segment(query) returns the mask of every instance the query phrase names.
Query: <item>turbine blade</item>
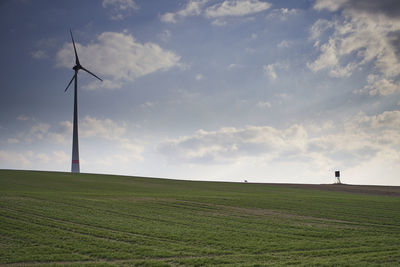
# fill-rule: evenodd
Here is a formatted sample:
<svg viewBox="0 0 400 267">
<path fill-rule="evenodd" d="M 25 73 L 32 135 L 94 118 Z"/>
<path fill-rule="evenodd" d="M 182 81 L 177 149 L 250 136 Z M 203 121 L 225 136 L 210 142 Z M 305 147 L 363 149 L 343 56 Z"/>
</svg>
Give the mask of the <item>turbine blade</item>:
<svg viewBox="0 0 400 267">
<path fill-rule="evenodd" d="M 69 87 L 74 79 L 76 78 L 76 74 L 74 74 L 74 75 L 68 84 L 64 92 L 66 92 Z"/>
<path fill-rule="evenodd" d="M 70 33 L 73 44 L 75 54 L 76 64 L 76 65 L 80 66 L 79 60 L 75 44 L 71 28 L 70 31 Z"/>
<path fill-rule="evenodd" d="M 87 72 L 95 77 L 101 81 L 103 81 L 103 80 L 88 70 L 83 67 L 81 67 L 81 69 Z"/>
</svg>

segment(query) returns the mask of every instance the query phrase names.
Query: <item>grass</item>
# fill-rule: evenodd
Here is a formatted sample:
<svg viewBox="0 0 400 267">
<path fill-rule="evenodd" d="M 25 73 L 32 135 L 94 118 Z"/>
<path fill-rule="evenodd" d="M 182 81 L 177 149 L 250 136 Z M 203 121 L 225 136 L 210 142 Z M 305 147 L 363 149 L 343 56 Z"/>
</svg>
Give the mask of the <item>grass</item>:
<svg viewBox="0 0 400 267">
<path fill-rule="evenodd" d="M 288 265 L 357 265 L 400 266 L 400 197 L 366 195 L 293 188 L 266 184 L 201 182 L 100 175 L 0 170 L 0 265 L 97 266 L 174 266 L 179 265 L 196 266 L 211 265 L 261 266 Z"/>
</svg>

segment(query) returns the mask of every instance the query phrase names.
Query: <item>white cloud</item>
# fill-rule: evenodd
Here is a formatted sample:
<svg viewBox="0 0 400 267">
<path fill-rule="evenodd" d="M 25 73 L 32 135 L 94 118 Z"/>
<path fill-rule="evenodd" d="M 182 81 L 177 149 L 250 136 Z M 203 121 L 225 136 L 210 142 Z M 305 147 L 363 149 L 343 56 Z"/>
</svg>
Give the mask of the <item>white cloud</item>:
<svg viewBox="0 0 400 267">
<path fill-rule="evenodd" d="M 36 157 L 40 162 L 45 164 L 49 163 L 50 159 L 48 155 L 44 153 L 40 153 L 36 155 Z"/>
<path fill-rule="evenodd" d="M 357 12 L 367 13 L 374 14 L 381 14 L 390 17 L 398 17 L 400 14 L 400 6 L 396 0 L 383 0 L 385 1 L 367 0 L 316 0 L 314 6 L 315 10 L 321 10 L 325 9 L 331 12 L 334 12 L 342 10 L 349 10 Z"/>
<path fill-rule="evenodd" d="M 110 119 L 100 119 L 86 115 L 82 120 L 79 121 L 79 138 L 91 138 L 96 137 L 114 141 L 125 142 L 127 129 L 127 124 L 124 122 L 115 122 Z M 28 143 L 37 142 L 39 141 L 54 144 L 64 144 L 71 140 L 73 124 L 69 121 L 61 121 L 57 126 L 52 126 L 49 124 L 40 122 L 35 124 L 26 132 L 22 132 L 17 135 L 20 139 Z M 13 143 L 16 143 L 15 140 L 9 140 Z"/>
<path fill-rule="evenodd" d="M 14 144 L 19 143 L 19 140 L 16 138 L 8 138 L 7 141 L 8 144 Z"/>
<path fill-rule="evenodd" d="M 195 79 L 196 81 L 200 81 L 204 79 L 204 76 L 201 74 L 196 74 Z"/>
<path fill-rule="evenodd" d="M 20 114 L 16 119 L 18 120 L 25 121 L 29 120 L 29 117 L 23 114 Z"/>
<path fill-rule="evenodd" d="M 36 121 L 27 131 L 17 133 L 14 138 L 7 138 L 1 142 L 11 144 L 14 148 L 25 147 L 34 144 L 36 148 L 35 153 L 29 150 L 20 152 L 14 151 L 0 150 L 0 167 L 5 168 L 17 168 L 52 169 L 63 168 L 66 163 L 70 163 L 70 155 L 59 149 L 72 142 L 72 130 L 73 126 L 70 121 L 63 121 L 55 125 Z M 86 116 L 79 121 L 79 132 L 80 144 L 85 144 L 86 152 L 83 156 L 82 161 L 84 161 L 84 157 L 91 151 L 96 151 L 100 143 L 102 147 L 100 151 L 108 153 L 102 154 L 96 154 L 90 157 L 92 159 L 86 166 L 90 168 L 90 164 L 97 161 L 105 155 L 115 155 L 111 158 L 121 161 L 111 161 L 119 166 L 123 162 L 129 163 L 135 160 L 139 161 L 143 160 L 143 154 L 145 143 L 136 136 L 134 139 L 129 136 L 128 125 L 122 121 L 114 121 L 110 119 L 101 119 L 89 116 Z M 153 107 L 155 102 L 145 102 L 146 107 Z M 52 147 L 58 147 L 52 151 L 47 149 Z M 87 146 L 95 146 L 87 150 Z M 38 147 L 44 149 L 38 151 Z M 107 173 L 107 168 L 103 170 Z"/>
<path fill-rule="evenodd" d="M 33 125 L 28 132 L 22 132 L 18 134 L 18 137 L 28 143 L 36 142 L 38 141 L 49 142 L 55 144 L 61 144 L 66 142 L 66 139 L 69 133 L 72 132 L 72 124 L 69 122 L 60 122 L 58 129 L 55 131 L 51 131 L 51 125 L 46 123 L 39 122 Z"/>
<path fill-rule="evenodd" d="M 108 173 L 114 169 L 117 173 L 121 173 L 121 170 L 126 169 L 128 170 L 139 161 L 143 161 L 144 159 L 142 155 L 143 151 L 143 146 L 135 144 L 128 142 L 127 143 L 123 143 L 119 146 L 124 150 L 114 150 L 105 157 L 98 158 L 94 158 L 95 166 L 100 166 L 100 170 L 104 168 L 103 172 L 107 172 Z M 98 170 L 98 167 L 95 168 Z"/>
<path fill-rule="evenodd" d="M 285 93 L 282 93 L 274 95 L 279 98 L 280 99 L 281 99 L 280 103 L 282 103 L 282 101 L 287 101 L 291 99 L 292 99 L 293 95 Z"/>
<path fill-rule="evenodd" d="M 272 81 L 276 80 L 278 76 L 277 77 L 276 69 L 284 70 L 287 71 L 289 67 L 288 64 L 281 62 L 277 62 L 277 63 L 265 65 L 263 67 L 264 74 L 268 76 Z"/>
<path fill-rule="evenodd" d="M 193 136 L 188 136 L 173 140 L 166 141 L 159 146 L 159 151 L 175 160 L 179 161 L 205 164 L 214 163 L 231 163 L 236 161 L 243 157 L 249 157 L 265 156 L 269 158 L 277 157 L 282 153 L 286 153 L 290 151 L 305 150 L 305 141 L 307 134 L 301 126 L 295 125 L 287 129 L 280 131 L 274 128 L 267 126 L 258 127 L 254 126 L 249 126 L 241 129 L 233 128 L 222 128 L 217 131 L 213 131 L 209 132 L 202 130 L 197 131 Z"/>
<path fill-rule="evenodd" d="M 281 8 L 280 11 L 283 15 L 294 15 L 298 13 L 299 12 L 298 10 L 293 8 L 291 9 L 285 8 Z"/>
<path fill-rule="evenodd" d="M 34 155 L 32 151 L 21 152 L 21 153 L 11 151 L 1 150 L 0 151 L 0 163 L 5 164 L 2 166 L 8 168 L 17 166 L 25 168 L 31 166 Z"/>
<path fill-rule="evenodd" d="M 318 10 L 326 9 L 333 12 L 333 11 L 337 11 L 340 7 L 342 7 L 344 3 L 348 2 L 348 0 L 316 0 L 315 5 L 314 3 L 314 8 Z"/>
<path fill-rule="evenodd" d="M 63 151 L 57 150 L 59 151 L 53 151 L 52 154 L 52 160 L 58 163 L 66 163 L 70 161 L 71 157 L 72 156 L 68 155 Z"/>
<path fill-rule="evenodd" d="M 166 13 L 160 16 L 160 20 L 163 22 L 168 23 L 175 23 L 177 22 L 177 18 L 182 18 L 190 16 L 197 16 L 201 14 L 202 12 L 202 7 L 209 1 L 207 0 L 190 0 L 183 9 L 180 10 L 175 13 L 169 12 Z"/>
<path fill-rule="evenodd" d="M 257 0 L 226 0 L 221 3 L 208 7 L 205 11 L 205 16 L 209 18 L 214 18 L 228 16 L 243 16 L 253 14 L 267 10 L 271 7 L 271 3 L 264 2 Z"/>
<path fill-rule="evenodd" d="M 298 13 L 298 11 L 299 10 L 295 9 L 281 8 L 280 11 L 283 15 L 293 15 Z"/>
<path fill-rule="evenodd" d="M 350 77 L 353 71 L 357 66 L 358 65 L 353 62 L 352 62 L 343 67 L 338 65 L 337 65 L 330 70 L 329 74 L 332 77 Z"/>
<path fill-rule="evenodd" d="M 43 50 L 37 50 L 32 52 L 31 53 L 32 57 L 35 59 L 43 59 L 48 58 L 48 57 L 47 53 Z"/>
<path fill-rule="evenodd" d="M 133 10 L 135 10 L 139 9 L 138 5 L 132 0 L 103 0 L 102 5 L 105 8 L 110 8 L 110 18 L 114 20 L 121 20 L 130 15 Z"/>
<path fill-rule="evenodd" d="M 257 105 L 258 107 L 264 109 L 273 107 L 272 106 L 272 105 L 269 101 L 265 101 L 263 102 L 261 101 L 257 103 Z"/>
<path fill-rule="evenodd" d="M 107 167 L 107 170 L 117 163 L 120 164 L 129 164 L 131 161 L 132 160 L 130 156 L 125 154 L 112 154 L 114 155 L 110 155 L 104 158 L 101 158 L 96 160 L 96 164 L 103 167 Z"/>
<path fill-rule="evenodd" d="M 41 142 L 55 144 L 65 144 L 72 132 L 72 123 L 67 121 L 63 121 L 56 126 L 51 126 L 50 124 L 41 122 L 35 122 L 28 130 L 19 132 L 13 137 L 7 139 L 7 143 L 11 144 L 24 143 L 29 143 L 27 144 Z M 23 117 L 19 119 L 26 119 Z"/>
<path fill-rule="evenodd" d="M 190 0 L 187 4 L 185 8 L 177 12 L 178 15 L 183 17 L 190 16 L 196 16 L 201 14 L 201 8 L 202 8 L 204 4 L 208 2 L 208 0 Z"/>
<path fill-rule="evenodd" d="M 176 14 L 174 13 L 169 12 L 165 13 L 166 14 L 160 16 L 160 20 L 163 22 L 170 23 L 175 23 L 177 22 L 175 18 L 176 16 Z"/>
<path fill-rule="evenodd" d="M 26 138 L 27 141 L 30 142 L 33 140 L 43 140 L 47 135 L 49 131 L 50 127 L 50 125 L 46 123 L 38 123 L 34 125 L 33 125 L 27 135 Z"/>
<path fill-rule="evenodd" d="M 353 1 L 349 0 L 343 1 L 334 1 L 322 0 L 315 3 L 314 8 L 318 10 L 326 9 L 330 11 L 340 11 L 342 16 L 336 17 L 333 21 L 319 20 L 311 27 L 311 38 L 316 40 L 315 47 L 320 50 L 320 55 L 314 61 L 307 64 L 312 71 L 328 70 L 330 76 L 337 77 L 348 77 L 352 75 L 353 71 L 372 63 L 374 67 L 372 71 L 374 75 L 378 71 L 379 80 L 369 81 L 362 91 L 374 95 L 389 95 L 399 91 L 400 61 L 399 62 L 400 50 L 397 48 L 400 43 L 400 21 L 399 16 L 393 16 L 394 12 L 397 12 L 395 7 L 386 1 Z M 324 41 L 324 33 L 330 28 L 328 40 Z"/>
<path fill-rule="evenodd" d="M 254 54 L 256 51 L 256 49 L 248 47 L 245 48 L 245 53 L 250 54 Z"/>
<path fill-rule="evenodd" d="M 59 123 L 59 128 L 60 126 L 59 130 L 61 133 L 65 133 L 68 134 L 72 133 L 73 126 L 71 122 L 69 121 L 63 121 Z"/>
<path fill-rule="evenodd" d="M 120 144 L 120 147 L 128 151 L 129 155 L 128 159 L 129 158 L 131 158 L 137 160 L 142 160 L 144 159 L 142 155 L 142 154 L 144 150 L 143 144 L 133 143 L 128 139 L 123 139 Z"/>
<path fill-rule="evenodd" d="M 216 19 L 212 21 L 212 25 L 217 26 L 223 26 L 227 25 L 228 22 L 226 20 L 219 18 Z"/>
<path fill-rule="evenodd" d="M 282 40 L 278 45 L 277 43 L 277 47 L 280 48 L 289 48 L 292 44 L 292 42 L 287 40 Z"/>
<path fill-rule="evenodd" d="M 227 21 L 222 18 L 230 17 L 234 17 L 245 16 L 255 14 L 266 10 L 272 7 L 270 3 L 257 0 L 224 0 L 223 2 L 205 7 L 209 0 L 190 0 L 184 8 L 174 13 L 172 12 L 168 12 L 160 16 L 160 21 L 167 23 L 177 23 L 180 18 L 192 16 L 198 16 L 202 15 L 207 18 L 213 19 L 212 24 L 216 26 L 223 26 L 227 24 Z"/>
<path fill-rule="evenodd" d="M 368 116 L 362 113 L 358 115 L 355 119 L 358 123 L 360 125 L 364 128 L 367 129 L 382 129 L 391 131 L 396 132 L 400 127 L 400 111 L 395 110 L 397 111 L 386 111 L 380 114 L 376 115 Z M 396 141 L 394 137 L 392 141 Z M 396 134 L 400 136 L 400 133 Z M 400 140 L 397 140 L 397 142 L 400 142 Z"/>
<path fill-rule="evenodd" d="M 104 79 L 101 83 L 97 80 L 92 81 L 88 84 L 83 86 L 84 89 L 91 90 L 103 89 L 110 90 L 118 89 L 122 87 L 122 82 L 113 80 Z"/>
<path fill-rule="evenodd" d="M 277 73 L 276 75 L 274 64 L 267 64 L 269 65 L 264 65 L 263 68 L 264 73 L 273 81 L 277 79 Z"/>
<path fill-rule="evenodd" d="M 86 116 L 79 121 L 79 138 L 99 138 L 111 141 L 117 141 L 122 146 L 129 147 L 129 143 L 126 136 L 127 132 L 127 122 L 117 122 L 110 119 L 100 119 L 90 116 Z M 40 122 L 35 124 L 26 132 L 21 132 L 16 136 L 20 139 L 9 138 L 9 143 L 16 143 L 22 140 L 28 143 L 39 141 L 54 144 L 65 144 L 71 140 L 73 124 L 69 121 L 61 121 L 57 126 L 52 126 L 49 124 Z M 154 102 L 145 102 L 146 107 L 150 107 L 154 106 Z"/>
<path fill-rule="evenodd" d="M 243 65 L 234 63 L 228 65 L 228 70 L 231 70 L 243 68 Z"/>
<path fill-rule="evenodd" d="M 119 139 L 125 134 L 126 130 L 126 123 L 123 122 L 118 124 L 110 119 L 106 119 L 102 120 L 89 116 L 85 116 L 83 120 L 79 123 L 80 129 L 80 136 L 85 138 L 90 137 L 101 137 L 107 139 Z"/>
<path fill-rule="evenodd" d="M 270 12 L 267 17 L 267 18 L 274 19 L 278 19 L 282 21 L 286 21 L 288 17 L 289 16 L 294 15 L 299 13 L 300 12 L 296 9 L 280 8 L 282 9 L 275 9 Z"/>
<path fill-rule="evenodd" d="M 176 14 L 174 13 L 168 12 L 160 16 L 160 20 L 163 22 L 168 23 L 176 23 L 177 21 L 175 17 L 176 17 Z"/>
<path fill-rule="evenodd" d="M 164 30 L 163 32 L 158 35 L 160 39 L 164 42 L 168 42 L 171 38 L 171 32 L 168 30 Z"/>
<path fill-rule="evenodd" d="M 127 33 L 104 32 L 98 36 L 97 41 L 90 43 L 86 46 L 76 43 L 77 50 L 82 64 L 91 71 L 103 77 L 108 76 L 112 78 L 112 80 L 105 81 L 103 85 L 96 86 L 92 84 L 85 86 L 89 89 L 102 88 L 112 89 L 119 88 L 124 81 L 132 81 L 135 79 L 157 71 L 164 71 L 176 66 L 180 65 L 180 57 L 173 52 L 162 49 L 158 44 L 149 42 L 142 44 L 137 42 L 133 36 Z M 69 68 L 74 65 L 74 51 L 71 43 L 67 43 L 57 54 L 57 65 Z M 101 84 L 97 80 L 96 83 Z"/>
<path fill-rule="evenodd" d="M 234 164 L 247 161 L 252 158 L 261 161 L 266 164 L 280 162 L 288 163 L 299 162 L 312 166 L 316 164 L 326 167 L 357 168 L 367 162 L 375 163 L 382 157 L 390 161 L 393 166 L 400 160 L 400 134 L 398 130 L 400 126 L 400 111 L 390 111 L 372 116 L 360 114 L 335 123 L 331 122 L 313 123 L 301 125 L 295 124 L 283 129 L 279 129 L 269 126 L 248 126 L 241 128 L 224 128 L 214 131 L 208 131 L 200 130 L 192 135 L 164 141 L 158 147 L 158 151 L 174 163 L 185 162 L 196 164 Z M 391 158 L 383 155 L 394 155 Z"/>
<path fill-rule="evenodd" d="M 154 102 L 148 101 L 140 105 L 141 108 L 150 108 L 154 107 L 156 103 Z"/>
<path fill-rule="evenodd" d="M 333 28 L 334 27 L 334 23 L 333 21 L 329 21 L 325 19 L 318 19 L 312 26 L 310 30 L 311 35 L 310 38 L 314 40 L 316 40 L 321 37 L 321 35 L 329 29 Z"/>
<path fill-rule="evenodd" d="M 42 169 L 54 169 L 55 164 L 65 164 L 70 162 L 70 157 L 63 151 L 53 151 L 49 153 L 39 152 L 40 153 L 35 153 L 29 150 L 20 152 L 10 151 L 4 150 L 0 150 L 0 160 L 1 168 L 23 168 Z"/>
<path fill-rule="evenodd" d="M 333 39 L 330 39 L 329 42 L 328 42 L 321 46 L 320 51 L 321 51 L 321 55 L 314 62 L 310 63 L 307 64 L 310 69 L 315 72 L 321 70 L 325 68 L 333 67 L 337 65 L 339 61 L 337 56 L 336 49 L 336 45 Z"/>
<path fill-rule="evenodd" d="M 128 151 L 130 155 L 129 158 L 141 159 L 143 158 L 141 154 L 144 150 L 143 146 L 137 143 L 132 142 L 127 136 L 127 124 L 124 122 L 116 122 L 110 119 L 99 119 L 89 116 L 85 116 L 80 125 L 80 136 L 83 138 L 91 138 L 96 137 L 105 139 L 113 142 L 117 142 L 118 146 L 124 150 L 124 151 Z M 145 103 L 147 107 L 155 105 L 149 102 Z"/>
<path fill-rule="evenodd" d="M 370 95 L 375 96 L 373 95 L 378 95 L 385 96 L 400 92 L 400 81 L 399 79 L 396 83 L 393 79 L 387 79 L 378 75 L 377 75 L 372 74 L 368 75 L 367 80 L 368 84 L 364 86 L 364 88 L 359 92 L 369 92 Z"/>
</svg>

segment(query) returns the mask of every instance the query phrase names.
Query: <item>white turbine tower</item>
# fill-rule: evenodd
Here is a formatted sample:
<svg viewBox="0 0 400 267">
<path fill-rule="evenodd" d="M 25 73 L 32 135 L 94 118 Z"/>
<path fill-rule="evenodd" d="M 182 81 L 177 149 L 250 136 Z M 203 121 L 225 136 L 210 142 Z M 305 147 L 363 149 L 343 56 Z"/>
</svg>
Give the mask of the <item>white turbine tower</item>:
<svg viewBox="0 0 400 267">
<path fill-rule="evenodd" d="M 74 173 L 80 173 L 79 156 L 78 133 L 78 121 L 77 98 L 77 87 L 78 71 L 82 69 L 101 81 L 103 81 L 103 80 L 88 70 L 86 69 L 80 64 L 74 40 L 72 33 L 72 30 L 70 30 L 71 37 L 73 44 L 75 55 L 75 65 L 73 68 L 74 72 L 75 71 L 74 75 L 67 86 L 65 90 L 65 93 L 69 87 L 74 80 L 74 104 L 73 127 L 73 136 L 72 155 L 71 172 Z"/>
</svg>

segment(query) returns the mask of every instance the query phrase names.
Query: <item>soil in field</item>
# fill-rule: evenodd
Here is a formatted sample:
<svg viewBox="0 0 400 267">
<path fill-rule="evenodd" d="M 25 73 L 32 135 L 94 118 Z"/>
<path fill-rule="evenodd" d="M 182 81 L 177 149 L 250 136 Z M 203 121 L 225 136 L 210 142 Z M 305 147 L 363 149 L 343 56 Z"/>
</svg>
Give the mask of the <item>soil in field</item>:
<svg viewBox="0 0 400 267">
<path fill-rule="evenodd" d="M 375 195 L 396 196 L 396 197 L 400 196 L 400 186 L 386 186 L 364 185 L 338 184 L 283 184 L 268 184 L 270 185 L 285 186 L 293 188 L 307 189 L 322 190 L 326 191 L 343 192 L 361 194 Z"/>
</svg>

